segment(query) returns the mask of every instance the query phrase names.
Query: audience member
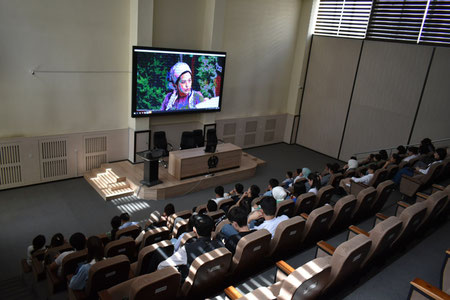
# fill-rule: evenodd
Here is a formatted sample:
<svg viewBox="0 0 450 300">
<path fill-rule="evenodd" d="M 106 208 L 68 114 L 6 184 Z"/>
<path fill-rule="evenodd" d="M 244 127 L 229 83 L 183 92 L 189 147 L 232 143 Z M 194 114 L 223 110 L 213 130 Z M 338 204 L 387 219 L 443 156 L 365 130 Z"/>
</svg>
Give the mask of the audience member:
<svg viewBox="0 0 450 300">
<path fill-rule="evenodd" d="M 235 229 L 237 233 L 228 237 L 225 236 L 224 240 L 225 246 L 228 250 L 234 254 L 238 243 L 241 238 L 255 231 L 248 228 L 247 219 L 247 213 L 244 208 L 240 207 L 233 207 L 228 213 L 228 219 L 230 222 L 230 224 L 226 224 L 231 226 Z"/>
<path fill-rule="evenodd" d="M 344 171 L 350 170 L 354 170 L 354 169 L 358 168 L 359 164 L 355 156 L 352 156 L 348 161 L 348 162 L 343 168 Z"/>
<path fill-rule="evenodd" d="M 321 186 L 324 186 L 328 184 L 330 180 L 332 175 L 336 174 L 339 170 L 339 164 L 335 163 L 327 163 L 326 166 L 325 170 L 323 175 L 319 175 Z"/>
<path fill-rule="evenodd" d="M 216 202 L 216 204 L 219 204 L 220 201 L 225 199 L 229 199 L 228 194 L 225 194 L 223 186 L 217 186 L 215 189 L 215 194 L 216 198 L 210 200 L 212 200 Z"/>
<path fill-rule="evenodd" d="M 285 177 L 287 177 L 283 180 L 281 185 L 285 188 L 287 188 L 292 184 L 294 179 L 293 177 L 293 173 L 291 171 L 287 171 Z"/>
<path fill-rule="evenodd" d="M 257 185 L 251 185 L 247 191 L 243 193 L 241 198 L 238 203 L 240 204 L 238 205 L 246 209 L 248 213 L 250 213 L 252 205 L 251 204 L 254 199 L 258 197 L 259 197 L 260 189 Z"/>
<path fill-rule="evenodd" d="M 380 159 L 379 161 L 383 160 L 387 160 L 389 158 L 386 150 L 380 150 L 378 154 L 380 155 Z"/>
<path fill-rule="evenodd" d="M 393 153 L 390 158 L 390 159 L 386 161 L 382 168 L 385 169 L 390 165 L 397 165 L 401 162 L 401 158 L 399 154 L 395 153 Z"/>
<path fill-rule="evenodd" d="M 396 148 L 397 150 L 397 154 L 402 157 L 403 156 L 405 156 L 407 152 L 406 148 L 402 145 L 400 145 Z"/>
<path fill-rule="evenodd" d="M 207 205 L 207 212 L 212 212 L 217 211 L 218 207 L 218 204 L 212 199 L 210 200 L 208 200 Z"/>
<path fill-rule="evenodd" d="M 110 232 L 107 233 L 108 238 L 112 241 L 116 240 L 115 239 L 116 232 L 118 231 L 120 226 L 121 226 L 121 220 L 119 216 L 115 216 L 111 219 L 111 223 L 110 223 L 112 228 Z"/>
<path fill-rule="evenodd" d="M 348 193 L 350 193 L 350 190 L 351 182 L 359 182 L 368 185 L 371 180 L 372 179 L 377 168 L 375 164 L 371 164 L 368 169 L 367 171 L 367 175 L 363 176 L 359 178 L 353 177 L 349 178 L 345 178 L 341 180 L 339 185 Z"/>
<path fill-rule="evenodd" d="M 305 185 L 309 192 L 311 192 L 317 195 L 318 191 L 319 190 L 321 186 L 319 177 L 318 175 L 314 173 L 310 173 L 308 176 L 307 181 L 308 184 L 305 183 Z M 308 185 L 310 186 L 309 187 L 309 189 L 308 189 Z"/>
<path fill-rule="evenodd" d="M 175 209 L 174 204 L 170 203 L 168 203 L 164 208 L 163 215 L 161 216 L 161 220 L 166 221 L 167 224 L 167 222 L 169 217 L 175 213 Z"/>
<path fill-rule="evenodd" d="M 41 250 L 45 250 L 46 248 L 45 246 L 46 240 L 45 236 L 40 234 L 33 239 L 32 244 L 33 245 L 28 246 L 27 251 L 27 264 L 31 266 L 32 258 L 33 255 L 36 251 Z"/>
<path fill-rule="evenodd" d="M 421 142 L 421 147 L 422 145 L 425 150 L 426 148 L 427 153 L 435 152 L 435 148 L 430 138 L 424 138 Z"/>
<path fill-rule="evenodd" d="M 102 242 L 100 238 L 96 236 L 90 236 L 87 241 L 87 247 L 88 251 L 86 263 L 80 266 L 75 274 L 71 279 L 69 283 L 69 288 L 76 290 L 83 290 L 86 286 L 87 281 L 89 274 L 90 269 L 93 264 L 104 259 L 104 253 L 103 246 Z"/>
<path fill-rule="evenodd" d="M 63 252 L 57 256 L 55 260 L 50 265 L 50 270 L 55 271 L 56 269 L 58 277 L 62 277 L 62 263 L 64 258 L 69 254 L 85 249 L 86 245 L 86 239 L 85 235 L 80 232 L 79 232 L 72 234 L 69 240 L 70 245 L 72 246 L 74 250 L 70 250 Z"/>
<path fill-rule="evenodd" d="M 119 228 L 119 230 L 129 227 L 129 226 L 138 225 L 138 222 L 134 222 L 130 221 L 130 215 L 127 213 L 122 213 L 120 216 L 121 221 L 122 225 Z"/>
<path fill-rule="evenodd" d="M 236 183 L 234 188 L 229 194 L 233 200 L 234 200 L 236 204 L 241 197 L 244 190 L 244 186 L 240 183 Z"/>
<path fill-rule="evenodd" d="M 298 182 L 293 185 L 293 192 L 291 196 L 291 198 L 294 202 L 295 203 L 298 197 L 302 194 L 306 193 L 306 188 L 304 183 L 302 182 Z"/>
<path fill-rule="evenodd" d="M 188 225 L 185 233 L 184 231 L 177 239 L 173 238 L 172 237 L 171 241 L 174 246 L 174 250 L 176 253 L 180 247 L 181 241 L 184 235 L 185 235 L 188 233 L 193 231 L 194 221 L 196 214 L 192 214 L 188 221 Z M 188 243 L 192 242 L 196 240 L 196 238 L 195 238 L 188 240 Z"/>
<path fill-rule="evenodd" d="M 436 163 L 442 162 L 445 158 L 447 154 L 446 151 L 446 149 L 442 148 L 438 148 L 434 153 L 434 160 L 430 163 L 424 168 L 416 167 L 416 171 L 417 171 L 425 175 L 427 174 L 430 169 L 431 166 Z"/>
<path fill-rule="evenodd" d="M 277 179 L 273 178 L 272 177 L 269 181 L 268 187 L 266 192 L 262 195 L 265 196 L 272 196 L 272 189 L 278 186 L 279 186 L 279 181 Z"/>
<path fill-rule="evenodd" d="M 407 154 L 407 155 L 404 159 L 403 157 L 403 161 L 408 162 L 415 158 L 419 156 L 418 151 L 419 150 L 418 147 L 412 146 L 410 147 L 408 147 Z"/>
<path fill-rule="evenodd" d="M 58 247 L 63 245 L 65 242 L 65 241 L 64 237 L 62 233 L 57 233 L 52 236 L 51 241 L 49 247 L 50 248 Z"/>
<path fill-rule="evenodd" d="M 47 248 L 44 258 L 44 265 L 48 265 L 54 262 L 54 261 L 59 254 L 59 251 L 53 248 L 55 248 L 61 246 L 66 242 L 62 233 L 55 233 L 51 239 L 50 245 Z"/>
<path fill-rule="evenodd" d="M 287 196 L 287 193 L 284 188 L 280 186 L 277 186 L 272 189 L 272 195 L 278 203 L 285 200 Z"/>
<path fill-rule="evenodd" d="M 264 229 L 268 230 L 271 234 L 272 238 L 278 225 L 283 221 L 289 219 L 286 215 L 282 215 L 278 217 L 274 217 L 277 209 L 277 205 L 276 200 L 272 197 L 263 197 L 259 204 L 261 208 L 260 210 L 257 210 L 251 213 L 248 217 L 247 223 L 249 224 L 249 228 L 258 230 L 260 229 Z M 263 223 L 255 227 L 256 220 L 261 218 L 265 219 Z"/>
</svg>

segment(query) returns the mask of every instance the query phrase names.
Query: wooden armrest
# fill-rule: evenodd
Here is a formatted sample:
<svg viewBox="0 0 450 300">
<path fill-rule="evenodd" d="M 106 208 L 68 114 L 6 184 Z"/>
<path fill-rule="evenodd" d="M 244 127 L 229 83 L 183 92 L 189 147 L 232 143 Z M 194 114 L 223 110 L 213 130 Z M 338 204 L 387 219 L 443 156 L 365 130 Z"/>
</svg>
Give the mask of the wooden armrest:
<svg viewBox="0 0 450 300">
<path fill-rule="evenodd" d="M 389 217 L 381 213 L 377 213 L 376 216 L 376 218 L 380 219 L 385 220 Z"/>
<path fill-rule="evenodd" d="M 433 299 L 440 300 L 446 300 L 450 299 L 450 295 L 437 288 L 423 280 L 419 278 L 415 278 L 414 280 L 410 282 L 411 285 L 423 293 L 427 295 Z"/>
<path fill-rule="evenodd" d="M 237 289 L 232 286 L 230 286 L 224 290 L 225 294 L 231 299 L 234 300 L 242 297 L 242 295 Z"/>
<path fill-rule="evenodd" d="M 335 247 L 334 247 L 326 242 L 324 241 L 319 241 L 318 243 L 317 241 L 317 246 L 330 255 L 334 255 L 333 254 L 335 250 Z"/>
<path fill-rule="evenodd" d="M 364 188 L 366 188 L 370 186 L 360 182 L 356 182 L 352 180 L 351 183 L 351 184 L 355 184 L 360 186 Z"/>
<path fill-rule="evenodd" d="M 432 187 L 439 190 L 443 191 L 445 188 L 444 186 L 437 184 L 432 184 Z"/>
<path fill-rule="evenodd" d="M 106 291 L 108 290 L 103 290 L 98 292 L 99 298 L 101 300 L 113 300 L 112 296 Z"/>
<path fill-rule="evenodd" d="M 308 217 L 308 214 L 304 213 L 301 213 L 300 216 L 304 218 L 306 221 Z"/>
<path fill-rule="evenodd" d="M 450 255 L 450 248 L 446 250 L 446 254 L 449 255 Z"/>
<path fill-rule="evenodd" d="M 369 233 L 358 227 L 356 226 L 352 225 L 347 228 L 351 231 L 352 231 L 357 234 L 363 234 L 369 237 Z"/>
<path fill-rule="evenodd" d="M 287 275 L 288 275 L 295 271 L 295 269 L 284 261 L 282 260 L 281 260 L 276 263 L 277 268 Z"/>
<path fill-rule="evenodd" d="M 397 205 L 402 207 L 405 208 L 409 207 L 410 205 L 402 201 L 398 201 L 397 204 Z"/>
<path fill-rule="evenodd" d="M 417 191 L 416 196 L 421 198 L 426 199 L 430 196 L 429 195 L 419 192 L 418 193 Z"/>
</svg>

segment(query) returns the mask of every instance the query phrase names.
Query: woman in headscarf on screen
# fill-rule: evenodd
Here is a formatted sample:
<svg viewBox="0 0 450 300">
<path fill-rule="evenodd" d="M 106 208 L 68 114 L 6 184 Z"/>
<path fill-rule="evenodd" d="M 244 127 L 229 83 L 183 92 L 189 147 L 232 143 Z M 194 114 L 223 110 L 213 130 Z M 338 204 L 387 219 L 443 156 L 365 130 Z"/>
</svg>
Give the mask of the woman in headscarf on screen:
<svg viewBox="0 0 450 300">
<path fill-rule="evenodd" d="M 197 104 L 204 101 L 204 97 L 200 92 L 192 90 L 192 73 L 190 67 L 186 63 L 182 62 L 177 62 L 170 70 L 168 76 L 169 86 L 172 90 L 172 92 L 168 93 L 165 98 L 161 106 L 161 111 L 176 110 L 195 109 Z"/>
</svg>

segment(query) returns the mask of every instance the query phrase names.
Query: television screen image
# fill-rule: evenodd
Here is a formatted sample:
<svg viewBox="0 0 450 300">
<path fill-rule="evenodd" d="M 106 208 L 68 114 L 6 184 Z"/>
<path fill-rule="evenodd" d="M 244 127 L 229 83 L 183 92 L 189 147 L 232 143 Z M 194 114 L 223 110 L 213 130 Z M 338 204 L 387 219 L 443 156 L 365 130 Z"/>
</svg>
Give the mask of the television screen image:
<svg viewBox="0 0 450 300">
<path fill-rule="evenodd" d="M 226 52 L 167 49 L 133 46 L 132 117 L 145 117 L 152 115 L 198 112 L 213 112 L 221 110 L 223 85 L 225 68 Z"/>
</svg>

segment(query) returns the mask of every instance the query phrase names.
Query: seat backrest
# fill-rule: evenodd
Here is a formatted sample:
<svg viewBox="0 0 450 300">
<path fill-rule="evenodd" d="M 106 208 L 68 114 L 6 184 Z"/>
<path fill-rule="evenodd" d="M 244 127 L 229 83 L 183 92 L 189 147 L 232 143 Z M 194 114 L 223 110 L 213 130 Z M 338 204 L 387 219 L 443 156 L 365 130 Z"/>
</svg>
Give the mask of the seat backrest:
<svg viewBox="0 0 450 300">
<path fill-rule="evenodd" d="M 450 249 L 447 249 L 446 252 L 445 259 L 444 259 L 442 271 L 441 276 L 441 284 L 440 288 L 448 294 L 450 293 Z"/>
<path fill-rule="evenodd" d="M 387 169 L 379 169 L 377 170 L 376 170 L 373 177 L 370 181 L 368 185 L 376 188 L 380 182 L 385 181 L 387 178 L 388 173 Z"/>
<path fill-rule="evenodd" d="M 354 177 L 356 174 L 356 170 L 354 169 L 347 169 L 347 170 L 344 174 L 344 178 Z"/>
<path fill-rule="evenodd" d="M 137 276 L 153 272 L 155 271 L 159 263 L 172 255 L 174 251 L 174 245 L 169 241 L 166 240 L 159 242 L 145 247 L 139 251 L 136 270 L 134 275 Z"/>
<path fill-rule="evenodd" d="M 295 211 L 294 215 L 300 215 L 301 213 L 305 213 L 309 214 L 313 209 L 315 204 L 316 195 L 312 192 L 308 192 L 308 193 L 301 194 L 297 199 L 295 205 Z"/>
<path fill-rule="evenodd" d="M 164 240 L 168 240 L 170 236 L 170 232 L 168 227 L 164 226 L 163 227 L 159 227 L 152 229 L 148 230 L 145 234 L 141 243 L 140 249 L 141 249 L 147 246 Z"/>
<path fill-rule="evenodd" d="M 314 259 L 311 261 L 298 268 L 283 280 L 277 299 L 287 300 L 288 299 L 316 299 L 321 293 L 327 285 L 331 270 L 331 265 L 328 258 L 320 257 Z"/>
<path fill-rule="evenodd" d="M 115 237 L 116 240 L 126 236 L 132 237 L 134 239 L 138 236 L 141 231 L 141 228 L 137 225 L 132 225 L 117 231 Z"/>
<path fill-rule="evenodd" d="M 441 210 L 445 205 L 447 200 L 447 196 L 446 192 L 442 191 L 438 191 L 429 196 L 425 202 L 427 206 L 427 211 L 425 216 L 420 226 L 425 226 L 430 223 L 434 221 L 436 216 Z"/>
<path fill-rule="evenodd" d="M 287 220 L 283 221 L 278 225 L 272 238 L 270 242 L 269 251 L 269 256 L 271 256 L 275 253 L 279 251 L 289 250 L 298 245 L 301 239 L 302 233 L 304 229 L 305 223 L 304 219 L 299 216 L 295 216 Z"/>
<path fill-rule="evenodd" d="M 292 217 L 294 214 L 295 204 L 293 200 L 291 199 L 287 199 L 282 201 L 277 204 L 277 208 L 275 216 L 277 217 L 283 215 L 287 215 L 285 216 Z"/>
<path fill-rule="evenodd" d="M 195 240 L 197 237 L 194 231 L 193 231 L 186 233 L 182 238 L 180 242 L 180 247 L 186 244 L 187 243 L 191 242 L 191 240 Z"/>
<path fill-rule="evenodd" d="M 207 211 L 207 205 L 205 204 L 201 204 L 203 205 L 198 205 L 195 210 L 195 212 L 199 214 L 206 213 Z"/>
<path fill-rule="evenodd" d="M 319 189 L 319 190 L 317 194 L 315 209 L 316 208 L 320 207 L 327 203 L 330 203 L 330 201 L 332 197 L 334 192 L 334 187 L 329 185 L 328 185 Z"/>
<path fill-rule="evenodd" d="M 84 250 L 76 251 L 65 256 L 62 261 L 61 274 L 65 279 L 67 275 L 75 273 L 77 269 L 79 264 L 86 261 L 87 259 L 87 249 L 82 249 Z"/>
<path fill-rule="evenodd" d="M 157 271 L 156 271 L 151 274 L 142 275 L 134 279 L 131 285 L 129 295 L 129 300 L 145 300 L 149 299 L 156 300 L 165 300 L 176 299 L 180 284 L 181 278 L 181 274 L 173 267 L 168 267 Z"/>
<path fill-rule="evenodd" d="M 189 220 L 185 219 L 184 220 L 177 222 L 173 230 L 173 235 L 176 239 L 177 238 L 183 233 L 187 231 L 189 226 Z"/>
<path fill-rule="evenodd" d="M 184 297 L 193 298 L 197 295 L 197 296 L 206 294 L 208 290 L 215 287 L 223 282 L 230 267 L 232 255 L 230 251 L 223 247 L 222 247 L 201 255 L 194 260 L 189 269 L 189 274 L 184 283 L 181 289 L 182 294 Z"/>
<path fill-rule="evenodd" d="M 330 222 L 333 215 L 333 207 L 330 205 L 324 205 L 324 206 L 314 209 L 308 217 L 307 222 L 306 220 L 305 228 L 302 234 L 302 242 L 307 243 L 311 241 L 317 241 L 328 232 L 329 221 Z"/>
<path fill-rule="evenodd" d="M 357 201 L 355 209 L 352 216 L 353 219 L 358 219 L 366 215 L 370 210 L 370 209 L 376 198 L 376 190 L 374 187 L 370 186 L 360 191 L 357 196 Z"/>
<path fill-rule="evenodd" d="M 333 215 L 330 222 L 329 226 L 329 230 L 335 231 L 350 223 L 351 223 L 351 218 L 354 210 L 356 206 L 357 201 L 355 196 L 350 194 L 338 200 L 334 206 L 333 211 Z"/>
<path fill-rule="evenodd" d="M 398 217 L 402 222 L 402 227 L 400 232 L 398 236 L 392 245 L 393 247 L 398 246 L 409 238 L 418 230 L 421 223 L 426 214 L 427 209 L 427 205 L 423 202 L 418 202 L 406 208 L 401 213 Z"/>
<path fill-rule="evenodd" d="M 420 180 L 423 185 L 427 185 L 431 183 L 440 173 L 442 169 L 443 165 L 443 163 L 441 162 L 439 163 L 435 163 L 430 166 L 430 168 L 425 176 L 420 177 Z"/>
<path fill-rule="evenodd" d="M 227 224 L 230 224 L 230 221 L 227 219 L 222 220 L 218 225 L 217 223 L 217 225 L 214 232 L 213 233 L 213 238 L 214 238 L 219 234 L 223 227 L 224 226 Z"/>
<path fill-rule="evenodd" d="M 235 253 L 232 260 L 231 267 L 231 272 L 236 272 L 236 274 L 249 268 L 249 266 L 254 265 L 261 263 L 269 250 L 270 241 L 272 237 L 269 231 L 262 229 L 246 235 L 240 239 L 237 245 Z"/>
<path fill-rule="evenodd" d="M 184 210 L 175 213 L 169 216 L 167 224 L 170 231 L 171 229 L 172 231 L 173 224 L 176 218 L 189 219 L 192 214 L 192 211 L 190 210 Z"/>
<path fill-rule="evenodd" d="M 134 239 L 130 237 L 124 237 L 124 238 L 114 241 L 111 242 L 106 245 L 104 251 L 105 257 L 113 257 L 119 255 L 126 255 L 127 257 L 131 259 L 134 257 L 135 253 L 135 248 L 136 248 Z"/>
<path fill-rule="evenodd" d="M 398 217 L 392 216 L 379 223 L 369 232 L 370 238 L 372 242 L 371 248 L 364 262 L 363 266 L 381 254 L 391 246 L 398 236 L 401 230 L 402 226 L 402 221 Z"/>
<path fill-rule="evenodd" d="M 128 259 L 125 255 L 117 255 L 117 256 L 100 261 L 93 264 L 89 270 L 89 274 L 86 286 L 86 293 L 91 297 L 96 297 L 97 292 L 111 287 L 128 279 L 130 267 L 130 263 Z"/>
<path fill-rule="evenodd" d="M 370 209 L 374 213 L 380 211 L 383 207 L 395 187 L 395 183 L 391 180 L 385 180 L 378 185 L 376 189 L 376 197 Z"/>
<path fill-rule="evenodd" d="M 335 173 L 337 174 L 332 174 L 328 183 L 328 185 L 330 185 L 336 188 L 337 187 L 338 187 L 340 180 L 344 178 L 344 175 L 341 173 Z"/>
<path fill-rule="evenodd" d="M 228 208 L 235 204 L 235 202 L 232 198 L 229 198 L 221 200 L 218 204 L 218 210 L 222 209 L 223 211 L 224 207 L 228 207 Z"/>
<path fill-rule="evenodd" d="M 188 149 L 195 148 L 196 146 L 193 133 L 192 131 L 183 131 L 182 134 L 180 144 L 180 149 Z"/>
<path fill-rule="evenodd" d="M 388 173 L 387 174 L 386 179 L 390 179 L 393 178 L 399 169 L 399 166 L 395 164 L 391 164 L 393 165 L 389 165 L 387 168 Z"/>
<path fill-rule="evenodd" d="M 155 133 L 154 131 L 153 140 L 154 148 L 161 149 L 167 152 L 167 148 L 168 146 L 165 132 L 163 131 L 156 131 Z M 165 155 L 167 155 L 166 153 Z"/>
<path fill-rule="evenodd" d="M 206 215 L 210 216 L 214 221 L 214 222 L 226 214 L 225 213 L 223 210 L 216 210 L 218 211 L 214 211 L 206 213 Z"/>
<path fill-rule="evenodd" d="M 201 129 L 195 129 L 197 130 L 193 130 L 193 135 L 196 146 L 197 147 L 203 147 L 204 145 L 204 141 L 203 130 Z"/>
<path fill-rule="evenodd" d="M 336 248 L 331 258 L 330 265 L 331 263 L 331 272 L 327 289 L 329 289 L 341 282 L 351 274 L 360 269 L 369 252 L 372 243 L 369 237 L 362 234 L 358 234 L 349 240 L 342 243 Z"/>
</svg>

